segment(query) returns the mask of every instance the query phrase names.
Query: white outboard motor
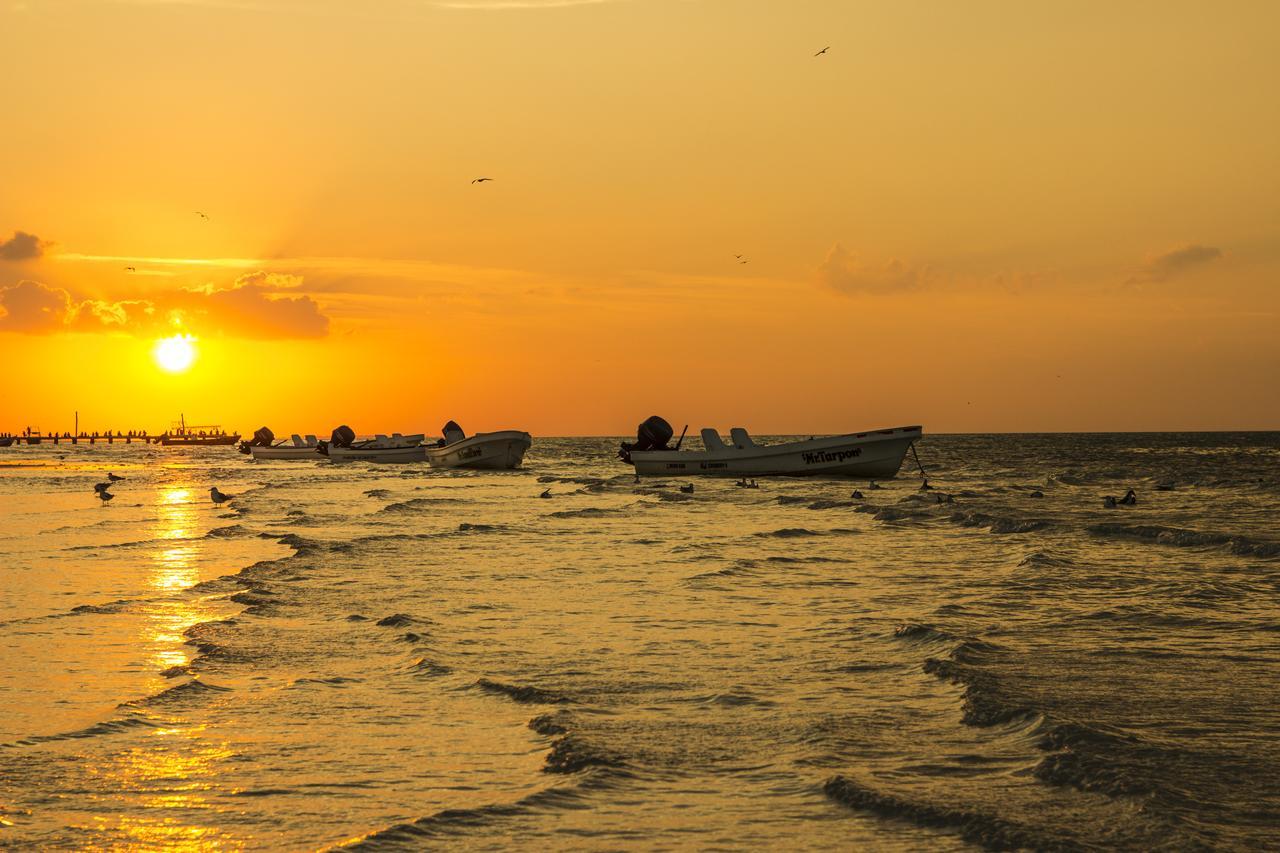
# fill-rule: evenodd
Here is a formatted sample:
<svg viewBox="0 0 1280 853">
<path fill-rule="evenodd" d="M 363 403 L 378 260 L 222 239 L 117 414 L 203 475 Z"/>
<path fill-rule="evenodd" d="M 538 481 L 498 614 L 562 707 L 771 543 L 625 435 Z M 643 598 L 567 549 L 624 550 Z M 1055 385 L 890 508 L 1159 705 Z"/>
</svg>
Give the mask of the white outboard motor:
<svg viewBox="0 0 1280 853">
<path fill-rule="evenodd" d="M 453 444 L 466 438 L 465 432 L 455 421 L 451 420 L 442 428 L 443 445 Z"/>
</svg>

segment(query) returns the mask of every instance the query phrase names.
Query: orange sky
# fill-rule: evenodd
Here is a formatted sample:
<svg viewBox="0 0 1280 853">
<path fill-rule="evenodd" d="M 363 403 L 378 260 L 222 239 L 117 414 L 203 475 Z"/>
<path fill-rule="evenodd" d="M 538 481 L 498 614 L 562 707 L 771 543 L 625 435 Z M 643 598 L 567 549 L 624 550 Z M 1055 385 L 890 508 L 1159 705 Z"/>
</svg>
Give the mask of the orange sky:
<svg viewBox="0 0 1280 853">
<path fill-rule="evenodd" d="M 1279 5 L 1272 3 L 865 3 L 854 0 L 628 0 L 593 2 L 387 0 L 364 4 L 318 0 L 0 0 L 0 362 L 0 429 L 70 429 L 77 408 L 84 428 L 161 429 L 179 414 L 245 431 L 322 432 L 343 421 L 362 431 L 435 431 L 451 417 L 470 430 L 518 426 L 540 434 L 625 434 L 652 412 L 679 424 L 810 434 L 922 422 L 929 431 L 1280 428 L 1280 196 Z M 167 374 L 151 358 L 156 338 L 182 331 L 197 336 L 199 357 L 189 372 Z"/>
</svg>

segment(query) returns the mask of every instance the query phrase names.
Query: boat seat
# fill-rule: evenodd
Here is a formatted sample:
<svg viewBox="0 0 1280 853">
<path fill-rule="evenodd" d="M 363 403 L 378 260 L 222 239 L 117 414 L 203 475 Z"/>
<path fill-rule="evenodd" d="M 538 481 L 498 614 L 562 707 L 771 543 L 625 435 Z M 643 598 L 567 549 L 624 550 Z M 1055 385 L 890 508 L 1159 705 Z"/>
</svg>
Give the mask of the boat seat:
<svg viewBox="0 0 1280 853">
<path fill-rule="evenodd" d="M 313 434 L 307 434 L 305 437 L 306 446 L 315 446 L 318 442 L 316 436 Z"/>
<path fill-rule="evenodd" d="M 706 450 L 711 451 L 723 451 L 728 449 L 717 432 L 713 429 L 709 428 L 705 428 L 701 430 L 701 436 Z"/>
<path fill-rule="evenodd" d="M 730 433 L 733 443 L 737 449 L 743 450 L 755 447 L 755 444 L 745 429 L 740 427 L 731 429 Z"/>
<path fill-rule="evenodd" d="M 296 447 L 304 447 L 305 445 L 301 437 L 297 434 L 292 434 L 291 439 L 292 445 Z"/>
</svg>

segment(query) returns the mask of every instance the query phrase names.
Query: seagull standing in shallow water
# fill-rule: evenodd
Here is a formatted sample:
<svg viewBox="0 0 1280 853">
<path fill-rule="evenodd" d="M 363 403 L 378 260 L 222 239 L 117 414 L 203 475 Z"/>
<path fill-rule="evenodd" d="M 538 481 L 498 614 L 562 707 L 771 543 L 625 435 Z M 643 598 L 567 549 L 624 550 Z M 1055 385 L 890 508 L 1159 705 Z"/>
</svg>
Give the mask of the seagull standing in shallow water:
<svg viewBox="0 0 1280 853">
<path fill-rule="evenodd" d="M 124 477 L 109 472 L 107 476 L 108 480 L 112 482 L 116 482 L 125 479 Z"/>
<path fill-rule="evenodd" d="M 220 492 L 216 486 L 210 488 L 210 495 L 213 502 L 219 505 L 230 500 L 232 496 Z"/>
<path fill-rule="evenodd" d="M 115 497 L 105 489 L 98 489 L 96 491 L 99 498 L 104 506 Z"/>
</svg>

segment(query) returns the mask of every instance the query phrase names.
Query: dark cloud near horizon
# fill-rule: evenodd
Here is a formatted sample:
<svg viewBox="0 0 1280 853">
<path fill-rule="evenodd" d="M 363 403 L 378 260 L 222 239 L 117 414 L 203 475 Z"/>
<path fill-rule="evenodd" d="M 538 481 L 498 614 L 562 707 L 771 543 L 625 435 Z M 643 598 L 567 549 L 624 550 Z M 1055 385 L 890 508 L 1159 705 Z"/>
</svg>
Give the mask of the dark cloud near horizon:
<svg viewBox="0 0 1280 853">
<path fill-rule="evenodd" d="M 30 334 L 52 334 L 64 332 L 117 332 L 145 336 L 183 330 L 202 336 L 222 336 L 258 339 L 324 338 L 329 333 L 329 319 L 310 295 L 278 296 L 279 289 L 295 289 L 303 284 L 301 277 L 251 272 L 227 287 L 168 291 L 146 299 L 111 302 L 99 300 L 75 300 L 66 289 L 28 280 L 0 289 L 0 330 Z"/>
<path fill-rule="evenodd" d="M 1153 283 L 1166 281 L 1221 259 L 1223 255 L 1222 249 L 1201 245 L 1189 245 L 1155 257 L 1128 279 L 1126 283 Z"/>
<path fill-rule="evenodd" d="M 35 235 L 21 231 L 15 231 L 13 237 L 6 241 L 0 243 L 0 259 L 7 261 L 20 261 L 36 259 L 42 256 L 44 248 L 47 244 Z"/>
</svg>

